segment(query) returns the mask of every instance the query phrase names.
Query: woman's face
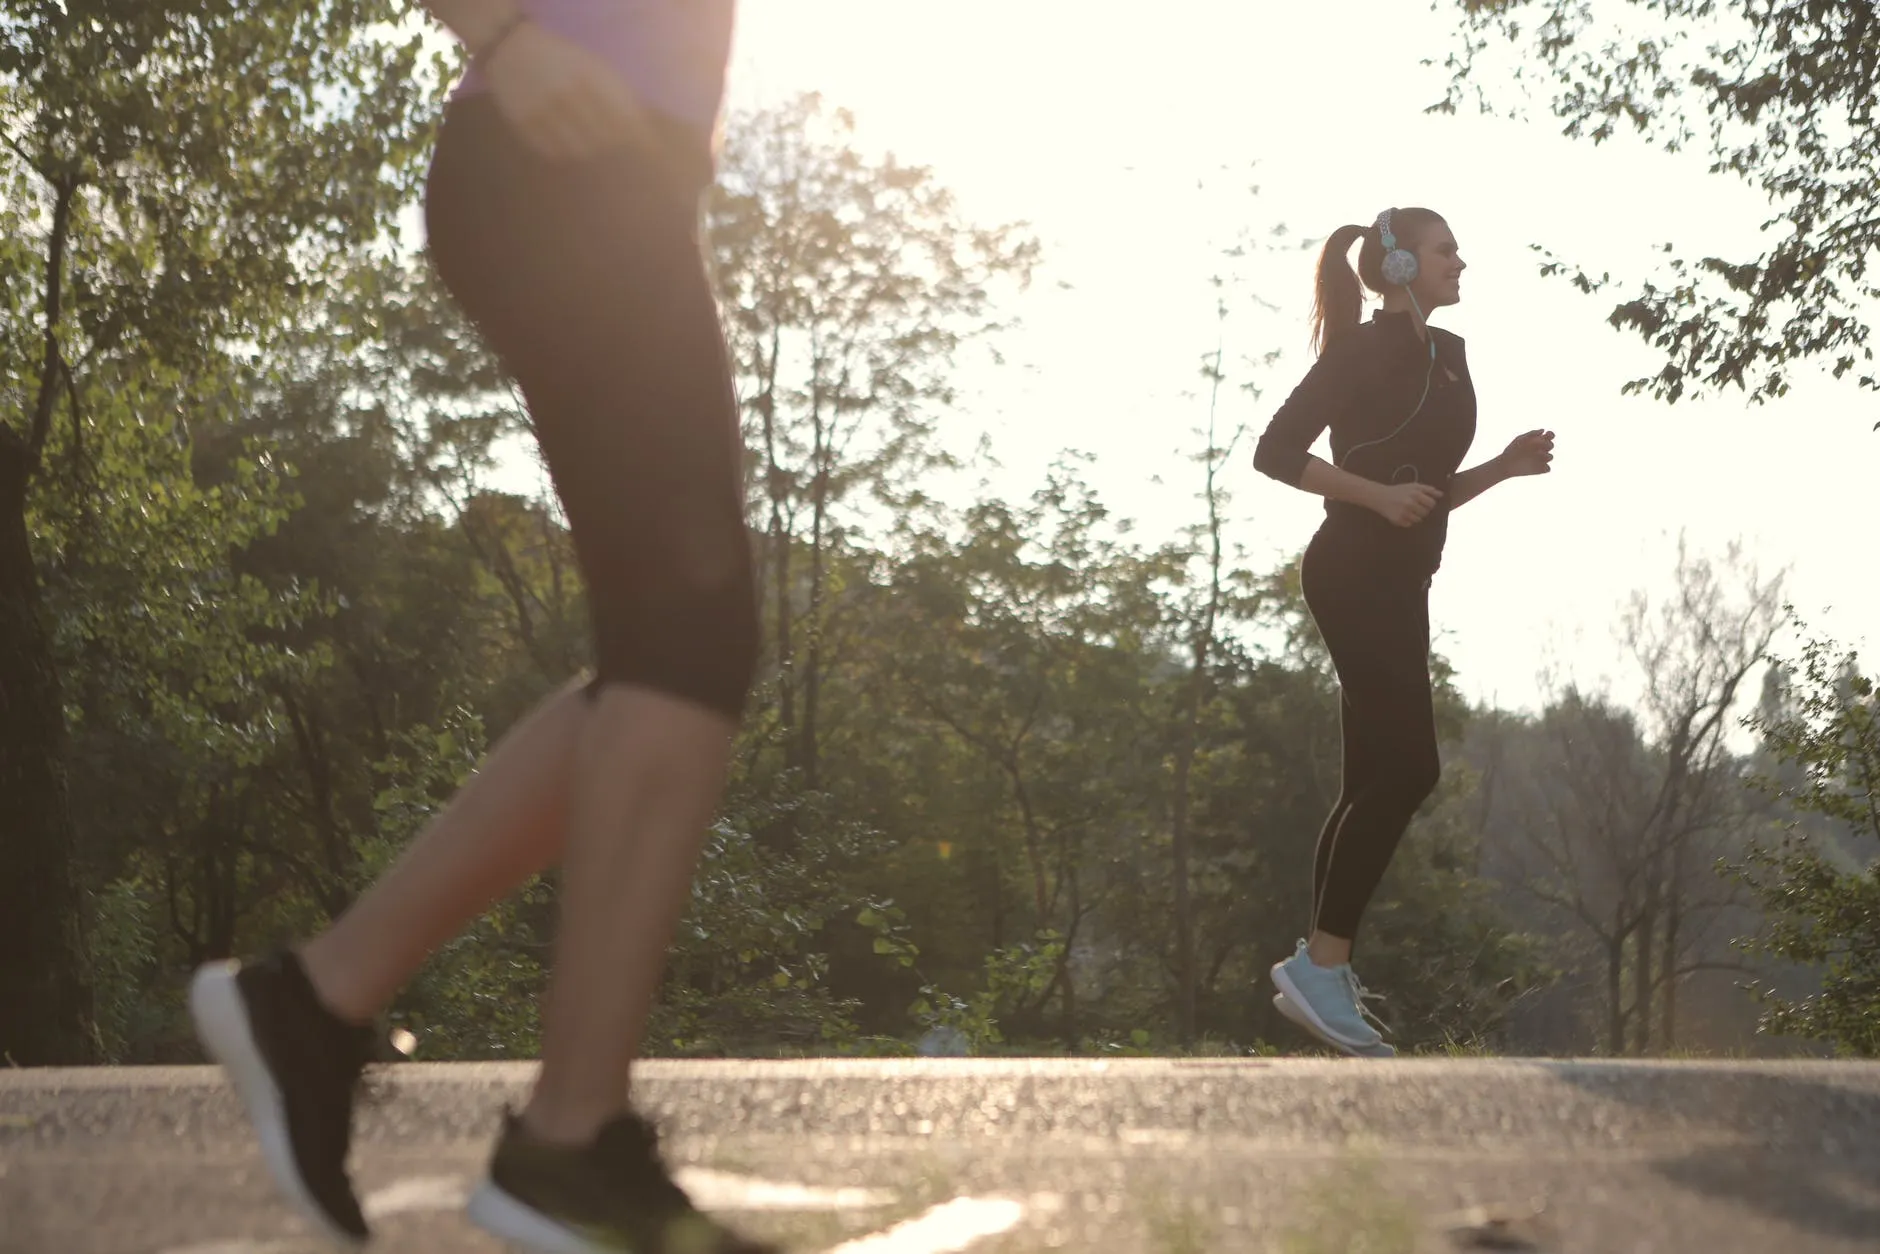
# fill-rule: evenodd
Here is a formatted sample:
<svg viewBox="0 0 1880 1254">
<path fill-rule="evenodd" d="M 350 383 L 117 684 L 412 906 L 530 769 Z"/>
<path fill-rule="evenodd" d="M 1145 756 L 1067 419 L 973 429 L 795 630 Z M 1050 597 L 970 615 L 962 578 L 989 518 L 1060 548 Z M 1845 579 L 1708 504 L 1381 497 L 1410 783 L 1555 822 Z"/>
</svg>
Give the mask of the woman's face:
<svg viewBox="0 0 1880 1254">
<path fill-rule="evenodd" d="M 1437 219 L 1426 227 L 1416 247 L 1419 274 L 1410 286 L 1420 308 L 1427 310 L 1458 303 L 1460 299 L 1460 277 L 1467 264 L 1460 257 L 1455 237 L 1445 222 Z"/>
</svg>

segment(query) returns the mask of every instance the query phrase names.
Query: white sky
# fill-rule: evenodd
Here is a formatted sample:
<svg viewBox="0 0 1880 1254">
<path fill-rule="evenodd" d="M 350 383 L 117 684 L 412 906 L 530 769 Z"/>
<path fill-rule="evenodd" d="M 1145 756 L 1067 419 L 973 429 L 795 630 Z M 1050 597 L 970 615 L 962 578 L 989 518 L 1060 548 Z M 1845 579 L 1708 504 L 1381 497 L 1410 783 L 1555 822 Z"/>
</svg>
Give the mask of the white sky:
<svg viewBox="0 0 1880 1254">
<path fill-rule="evenodd" d="M 1456 514 L 1432 609 L 1466 694 L 1516 708 L 1537 703 L 1537 671 L 1550 660 L 1583 679 L 1628 678 L 1611 640 L 1618 605 L 1632 589 L 1665 586 L 1679 528 L 1703 551 L 1739 538 L 1765 568 L 1792 566 L 1789 589 L 1804 617 L 1846 643 L 1880 639 L 1880 596 L 1870 575 L 1880 398 L 1822 377 L 1804 377 L 1784 401 L 1756 408 L 1734 395 L 1674 406 L 1618 395 L 1621 383 L 1657 367 L 1641 341 L 1605 326 L 1612 301 L 1539 276 L 1531 242 L 1615 276 L 1640 275 L 1648 247 L 1675 239 L 1684 253 L 1752 247 L 1767 206 L 1742 184 L 1704 174 L 1702 157 L 1668 158 L 1631 141 L 1599 148 L 1562 139 L 1545 112 L 1532 124 L 1422 114 L 1444 89 L 1444 72 L 1417 63 L 1449 53 L 1451 10 L 1386 0 L 1318 0 L 1302 6 L 1183 0 L 1123 8 L 1061 0 L 744 0 L 732 73 L 732 107 L 750 107 L 812 89 L 857 115 L 861 144 L 933 167 L 977 221 L 1028 220 L 1044 242 L 1044 269 L 1014 311 L 1024 324 L 1001 339 L 1006 365 L 961 359 L 962 404 L 945 431 L 963 456 L 985 432 L 1002 467 L 991 483 L 1012 498 L 1028 494 L 1061 448 L 1096 454 L 1088 473 L 1114 512 L 1137 519 L 1144 540 L 1171 535 L 1195 515 L 1196 469 L 1183 458 L 1205 413 L 1196 367 L 1216 339 L 1208 277 L 1234 228 L 1287 225 L 1295 241 L 1370 218 L 1386 204 L 1424 204 L 1447 215 L 1469 264 L 1462 302 L 1436 319 L 1466 338 L 1481 409 L 1474 463 L 1533 426 L 1559 433 L 1554 475 L 1509 482 Z M 1288 357 L 1262 377 L 1263 397 L 1233 402 L 1256 431 L 1310 363 L 1305 341 L 1313 250 L 1276 254 L 1257 281 L 1277 316 L 1245 306 L 1228 322 L 1229 356 L 1284 347 Z M 1231 473 L 1233 537 L 1261 570 L 1302 549 L 1321 513 L 1320 501 L 1256 475 L 1243 453 Z"/>
</svg>

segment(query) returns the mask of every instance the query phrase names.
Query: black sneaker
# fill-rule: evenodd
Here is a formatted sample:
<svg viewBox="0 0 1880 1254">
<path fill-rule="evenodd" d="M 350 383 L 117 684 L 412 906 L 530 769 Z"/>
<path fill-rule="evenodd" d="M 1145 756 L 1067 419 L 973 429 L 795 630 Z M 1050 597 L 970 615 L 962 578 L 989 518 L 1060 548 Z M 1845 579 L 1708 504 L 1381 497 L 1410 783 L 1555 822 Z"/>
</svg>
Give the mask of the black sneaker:
<svg viewBox="0 0 1880 1254">
<path fill-rule="evenodd" d="M 335 1017 L 318 999 L 298 958 L 283 950 L 254 963 L 223 962 L 203 965 L 192 980 L 189 1005 L 199 1039 L 209 1056 L 224 1068 L 257 1134 L 265 1162 L 291 1204 L 322 1232 L 345 1244 L 361 1244 L 370 1234 L 345 1168 L 355 1087 L 374 1050 L 372 1027 L 351 1025 Z"/>
<path fill-rule="evenodd" d="M 740 1237 L 699 1211 L 666 1170 L 659 1157 L 656 1132 L 647 1122 L 630 1112 L 604 1125 L 590 1146 L 575 1148 L 533 1142 L 513 1114 L 507 1114 L 487 1178 L 472 1196 L 465 1212 L 473 1224 L 533 1254 L 780 1254 L 778 1247 Z"/>
</svg>

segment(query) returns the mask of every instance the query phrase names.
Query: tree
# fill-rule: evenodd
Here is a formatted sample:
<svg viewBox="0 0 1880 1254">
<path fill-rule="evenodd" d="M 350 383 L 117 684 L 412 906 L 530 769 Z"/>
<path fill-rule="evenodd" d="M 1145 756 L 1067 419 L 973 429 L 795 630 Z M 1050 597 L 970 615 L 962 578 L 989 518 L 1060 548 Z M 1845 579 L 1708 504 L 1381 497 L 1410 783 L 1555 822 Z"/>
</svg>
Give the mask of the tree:
<svg viewBox="0 0 1880 1254">
<path fill-rule="evenodd" d="M 1535 744 L 1515 747 L 1489 781 L 1508 842 L 1496 852 L 1498 870 L 1579 932 L 1596 952 L 1603 980 L 1604 1047 L 1614 1055 L 1676 1044 L 1678 988 L 1696 972 L 1731 965 L 1716 950 L 1738 901 L 1709 871 L 1717 858 L 1740 848 L 1754 815 L 1742 800 L 1743 765 L 1725 740 L 1745 684 L 1765 661 L 1780 620 L 1780 576 L 1766 579 L 1746 565 L 1734 545 L 1719 562 L 1690 553 L 1681 540 L 1671 594 L 1656 603 L 1644 592 L 1634 593 L 1618 631 L 1637 668 L 1643 697 L 1633 710 L 1569 685 L 1525 732 Z"/>
<path fill-rule="evenodd" d="M 1633 1013 L 1626 1007 L 1624 981 L 1640 910 L 1643 852 L 1637 829 L 1647 809 L 1654 761 L 1632 714 L 1571 688 L 1550 702 L 1535 724 L 1503 724 L 1495 735 L 1501 758 L 1490 780 L 1489 820 L 1503 840 L 1490 854 L 1490 872 L 1511 882 L 1555 917 L 1575 940 L 1585 944 L 1601 980 L 1604 1048 L 1614 1054 L 1626 1052 Z"/>
<path fill-rule="evenodd" d="M 1068 463 L 1060 462 L 1024 510 L 984 501 L 967 511 L 958 541 L 933 536 L 929 549 L 896 573 L 897 604 L 911 625 L 893 671 L 917 718 L 963 745 L 999 777 L 1004 793 L 992 854 L 1004 866 L 1008 830 L 1015 839 L 1027 932 L 1063 943 L 1059 965 L 1035 1003 L 1059 999 L 1058 1033 L 1066 1047 L 1075 1048 L 1082 1032 L 1076 959 L 1085 930 L 1097 917 L 1113 879 L 1128 869 L 1100 853 L 1113 838 L 1138 857 L 1164 790 L 1158 779 L 1164 747 L 1160 737 L 1119 737 L 1115 727 L 1141 723 L 1155 671 L 1165 668 L 1163 611 L 1150 586 L 1175 568 L 1167 553 L 1144 553 L 1119 534 L 1105 509 Z"/>
<path fill-rule="evenodd" d="M 437 479 L 468 483 L 471 437 L 407 402 L 436 361 L 404 360 L 394 351 L 415 321 L 434 337 L 452 326 L 434 310 L 410 316 L 409 268 L 354 257 L 343 280 L 272 329 L 253 364 L 227 370 L 218 407 L 193 406 L 188 436 L 104 392 L 88 400 L 86 508 L 64 507 L 61 476 L 39 494 L 33 525 L 66 693 L 82 882 L 101 904 L 101 1036 L 112 1061 L 169 1061 L 195 1057 L 179 1008 L 183 983 L 194 964 L 304 934 L 338 912 L 484 750 L 483 726 L 504 727 L 574 666 L 542 663 L 536 650 L 579 635 L 557 596 L 552 572 L 566 538 L 544 510 L 508 497 L 471 493 L 462 511 L 429 486 Z M 523 989 L 549 905 L 539 884 L 480 925 L 490 938 L 455 946 L 398 1007 L 413 1025 L 475 1057 L 518 1036 L 478 1011 Z M 343 333 L 349 318 L 376 329 L 371 349 Z M 459 392 L 479 379 L 475 368 L 453 371 Z M 532 613 L 518 624 L 512 587 Z M 473 545 L 466 516 L 485 524 Z"/>
<path fill-rule="evenodd" d="M 1862 862 L 1852 867 L 1795 826 L 1779 844 L 1760 842 L 1724 869 L 1749 887 L 1765 911 L 1762 933 L 1739 942 L 1743 949 L 1821 968 L 1820 991 L 1794 1000 L 1758 985 L 1764 1031 L 1824 1040 L 1861 1057 L 1880 1057 L 1880 702 L 1877 682 L 1860 668 L 1858 655 L 1820 639 L 1807 639 L 1798 664 L 1783 666 L 1782 704 L 1745 721 L 1760 734 L 1777 762 L 1797 772 L 1761 774 L 1756 782 L 1800 818 L 1815 817 L 1852 842 Z"/>
<path fill-rule="evenodd" d="M 831 555 L 860 521 L 848 508 L 861 493 L 902 512 L 922 499 L 916 477 L 949 461 L 932 440 L 939 416 L 954 399 L 950 371 L 962 346 L 999 328 L 991 313 L 999 283 L 1027 283 L 1039 246 L 1019 225 L 981 228 L 965 221 L 953 197 L 928 168 L 867 158 L 853 146 L 853 118 L 811 95 L 771 110 L 729 118 L 720 178 L 710 200 L 708 222 L 715 273 L 743 398 L 747 443 L 754 453 L 756 495 L 764 512 L 764 579 L 786 764 L 817 788 Z"/>
<path fill-rule="evenodd" d="M 1223 446 L 1217 432 L 1219 391 L 1223 380 L 1223 347 L 1219 347 L 1203 368 L 1209 384 L 1209 407 L 1204 449 L 1198 456 L 1204 467 L 1203 499 L 1206 506 L 1206 588 L 1188 614 L 1190 670 L 1182 703 L 1181 728 L 1175 754 L 1171 824 L 1172 873 L 1174 880 L 1176 946 L 1177 1036 L 1183 1046 L 1191 1045 L 1195 1035 L 1197 978 L 1191 886 L 1189 815 L 1192 773 L 1199 744 L 1203 702 L 1206 697 L 1224 591 L 1221 513 L 1226 498 L 1218 480 L 1246 427 L 1238 424 Z M 1225 303 L 1220 306 L 1220 320 L 1225 321 Z"/>
<path fill-rule="evenodd" d="M 1665 357 L 1657 374 L 1626 385 L 1673 402 L 1687 392 L 1737 387 L 1757 400 L 1784 394 L 1799 362 L 1821 360 L 1837 379 L 1856 371 L 1862 388 L 1877 388 L 1868 308 L 1879 292 L 1868 261 L 1880 223 L 1880 127 L 1873 108 L 1876 68 L 1880 66 L 1880 23 L 1869 0 L 1746 0 L 1729 6 L 1710 0 L 1461 0 L 1458 51 L 1448 57 L 1452 86 L 1435 109 L 1453 112 L 1470 93 L 1485 112 L 1507 99 L 1498 49 L 1512 54 L 1512 85 L 1541 92 L 1567 135 L 1602 143 L 1627 127 L 1671 153 L 1701 147 L 1714 174 L 1737 177 L 1764 192 L 1775 211 L 1762 227 L 1772 240 L 1758 255 L 1741 259 L 1687 255 L 1668 243 L 1670 277 L 1643 282 L 1609 314 L 1613 326 L 1634 331 Z M 1613 280 L 1549 258 L 1542 272 L 1567 275 L 1584 291 L 1604 290 Z"/>
<path fill-rule="evenodd" d="M 61 450 L 74 497 L 85 493 L 87 402 L 99 386 L 131 385 L 136 402 L 176 411 L 190 395 L 205 397 L 231 346 L 258 333 L 332 244 L 377 232 L 410 184 L 427 98 L 415 42 L 396 47 L 366 33 L 395 14 L 390 3 L 311 2 L 259 11 L 231 3 L 19 3 L 0 6 L 0 198 L 7 282 L 0 314 L 0 353 L 9 364 L 0 380 L 0 692 L 6 693 L 0 736 L 0 809 L 9 814 L 0 892 L 0 949 L 13 956 L 0 972 L 0 1046 L 18 1062 L 74 1061 L 88 1054 L 87 997 L 65 753 L 64 702 L 27 518 L 45 483 L 54 422 L 62 410 L 69 432 Z"/>
<path fill-rule="evenodd" d="M 1673 594 L 1654 607 L 1644 592 L 1635 593 L 1623 619 L 1624 638 L 1644 677 L 1643 724 L 1663 757 L 1665 770 L 1647 815 L 1646 877 L 1637 950 L 1641 1042 L 1653 1034 L 1647 1017 L 1655 996 L 1659 1003 L 1658 1043 L 1666 1049 L 1676 1043 L 1677 995 L 1683 977 L 1713 965 L 1703 952 L 1715 937 L 1708 931 L 1735 901 L 1717 895 L 1708 870 L 1727 848 L 1740 845 L 1747 816 L 1741 792 L 1742 764 L 1724 740 L 1747 681 L 1768 661 L 1770 647 L 1781 624 L 1781 572 L 1766 579 L 1744 561 L 1740 545 L 1730 545 L 1720 563 L 1690 554 L 1680 536 Z"/>
<path fill-rule="evenodd" d="M 1174 901 L 1177 1038 L 1182 1047 L 1192 1046 L 1196 1031 L 1199 976 L 1196 957 L 1194 908 L 1192 899 L 1190 818 L 1192 777 L 1201 745 L 1205 703 L 1210 697 L 1222 618 L 1231 611 L 1244 618 L 1258 601 L 1245 595 L 1236 598 L 1228 584 L 1223 537 L 1223 512 L 1231 499 L 1220 482 L 1247 427 L 1243 420 L 1221 434 L 1221 388 L 1226 381 L 1225 332 L 1230 308 L 1223 293 L 1228 282 L 1217 275 L 1212 284 L 1216 293 L 1217 345 L 1203 361 L 1202 374 L 1209 391 L 1203 450 L 1191 456 L 1203 469 L 1202 491 L 1198 495 L 1205 508 L 1205 520 L 1190 531 L 1205 572 L 1183 600 L 1176 615 L 1186 636 L 1189 670 L 1181 697 L 1174 753 L 1170 829 Z M 1240 388 L 1257 395 L 1256 385 L 1243 382 Z M 1228 257 L 1240 255 L 1238 249 L 1229 249 Z"/>
</svg>

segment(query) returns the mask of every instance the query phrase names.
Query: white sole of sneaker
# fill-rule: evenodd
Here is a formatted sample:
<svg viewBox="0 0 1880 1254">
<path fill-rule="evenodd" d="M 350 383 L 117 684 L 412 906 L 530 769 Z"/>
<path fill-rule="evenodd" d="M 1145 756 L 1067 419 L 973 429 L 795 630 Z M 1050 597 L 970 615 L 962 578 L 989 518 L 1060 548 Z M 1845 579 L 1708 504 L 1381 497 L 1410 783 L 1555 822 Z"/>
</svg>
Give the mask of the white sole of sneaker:
<svg viewBox="0 0 1880 1254">
<path fill-rule="evenodd" d="M 254 1129 L 269 1172 L 292 1207 L 328 1239 L 355 1250 L 365 1243 L 331 1220 L 301 1179 L 288 1133 L 283 1098 L 259 1052 L 236 981 L 237 963 L 231 962 L 203 965 L 192 979 L 189 997 L 190 1011 L 199 1039 L 208 1054 L 225 1071 Z"/>
<path fill-rule="evenodd" d="M 1296 1007 L 1284 993 L 1274 993 L 1272 1000 L 1275 1008 L 1283 1015 L 1322 1042 L 1350 1056 L 1374 1060 L 1397 1058 L 1397 1051 L 1386 1043 L 1381 1042 L 1377 1045 L 1369 1048 L 1345 1046 L 1322 1034 Z"/>
<path fill-rule="evenodd" d="M 1282 1014 L 1327 1044 L 1351 1056 L 1365 1057 L 1372 1044 L 1351 1041 L 1340 1037 L 1330 1029 L 1316 1013 L 1281 964 L 1273 965 L 1270 974 L 1280 994 L 1273 1003 Z"/>
<path fill-rule="evenodd" d="M 486 1178 L 473 1193 L 465 1207 L 465 1216 L 474 1225 L 508 1243 L 535 1254 L 619 1254 L 615 1248 L 602 1246 L 557 1223 L 513 1197 Z"/>
</svg>

